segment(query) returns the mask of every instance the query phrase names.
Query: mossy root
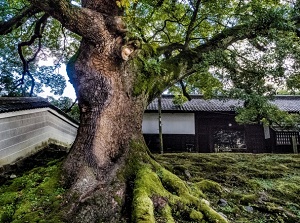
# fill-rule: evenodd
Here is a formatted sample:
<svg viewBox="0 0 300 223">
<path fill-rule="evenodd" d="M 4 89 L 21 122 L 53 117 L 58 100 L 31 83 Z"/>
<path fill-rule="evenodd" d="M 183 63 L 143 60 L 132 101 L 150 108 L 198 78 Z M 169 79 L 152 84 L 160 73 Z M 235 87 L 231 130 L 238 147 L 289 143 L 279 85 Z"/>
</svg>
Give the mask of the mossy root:
<svg viewBox="0 0 300 223">
<path fill-rule="evenodd" d="M 225 218 L 210 207 L 209 202 L 204 199 L 202 191 L 194 184 L 189 185 L 184 181 L 164 168 L 153 160 L 150 164 L 142 164 L 137 172 L 133 194 L 133 205 L 132 220 L 136 223 L 148 223 L 163 222 L 172 223 L 181 220 L 193 222 L 225 223 L 229 222 Z"/>
</svg>

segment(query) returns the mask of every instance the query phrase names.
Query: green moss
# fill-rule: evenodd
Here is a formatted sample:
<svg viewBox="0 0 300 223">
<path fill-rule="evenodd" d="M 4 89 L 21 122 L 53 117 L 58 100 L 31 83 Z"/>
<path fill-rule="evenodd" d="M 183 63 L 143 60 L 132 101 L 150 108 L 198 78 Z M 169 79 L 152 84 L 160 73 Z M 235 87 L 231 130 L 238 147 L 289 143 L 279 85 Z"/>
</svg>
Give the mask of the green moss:
<svg viewBox="0 0 300 223">
<path fill-rule="evenodd" d="M 156 172 L 158 172 L 158 176 L 159 176 L 161 181 L 165 188 L 169 191 L 174 194 L 182 197 L 186 201 L 190 199 L 190 189 L 183 180 L 182 180 L 176 175 L 175 175 L 163 168 L 161 168 Z"/>
<path fill-rule="evenodd" d="M 282 196 L 287 198 L 292 201 L 296 203 L 299 203 L 300 201 L 299 197 L 300 191 L 300 181 L 297 183 L 291 182 L 279 181 L 275 190 L 273 190 L 273 193 L 280 193 Z"/>
<path fill-rule="evenodd" d="M 243 205 L 248 205 L 256 203 L 258 199 L 258 196 L 255 194 L 250 194 L 246 195 L 243 195 L 240 199 L 240 203 Z"/>
<path fill-rule="evenodd" d="M 2 206 L 2 207 L 0 211 L 0 222 L 10 222 L 12 221 L 15 209 L 14 204 L 10 204 Z"/>
<path fill-rule="evenodd" d="M 172 216 L 172 210 L 171 208 L 168 204 L 166 205 L 162 208 L 161 213 L 162 216 L 164 221 L 162 222 L 169 223 L 175 223 L 175 222 Z"/>
<path fill-rule="evenodd" d="M 226 223 L 227 221 L 226 219 L 209 206 L 209 204 L 206 200 L 202 199 L 198 205 L 199 210 L 203 212 L 205 216 L 208 221 L 209 222 L 213 222 Z"/>
<path fill-rule="evenodd" d="M 13 192 L 20 191 L 26 187 L 27 182 L 25 178 L 18 178 L 20 177 L 17 178 L 12 181 L 11 185 L 6 188 L 3 188 L 3 186 L 0 190 L 1 192 L 1 189 L 6 191 L 9 192 L 9 191 Z"/>
<path fill-rule="evenodd" d="M 207 222 L 217 222 L 224 223 L 228 221 L 212 209 L 203 199 L 199 198 L 199 195 L 203 195 L 201 191 L 195 187 L 189 186 L 177 176 L 163 168 L 153 160 L 150 164 L 144 164 L 139 170 L 136 176 L 133 194 L 133 211 L 132 216 L 133 222 L 155 222 L 157 218 L 162 218 L 167 222 L 176 222 L 174 218 L 187 218 L 191 220 L 196 220 L 207 219 Z M 160 202 L 154 199 L 152 200 L 153 197 L 161 197 Z M 161 214 L 157 216 L 156 211 Z"/>
<path fill-rule="evenodd" d="M 152 200 L 150 198 L 153 193 L 157 193 L 161 195 L 164 191 L 158 191 L 159 186 L 160 182 L 157 176 L 149 167 L 145 165 L 143 168 L 141 168 L 136 177 L 135 184 L 135 188 L 133 192 L 134 199 L 133 200 L 133 210 L 132 217 L 134 222 L 147 222 L 152 223 L 150 222 L 155 222 L 154 213 L 154 208 Z"/>
<path fill-rule="evenodd" d="M 33 208 L 31 207 L 35 204 L 31 202 L 33 201 L 27 201 L 23 200 L 23 202 L 16 205 L 16 207 L 14 215 L 14 219 L 18 219 L 25 218 L 23 217 L 27 214 L 30 214 L 31 216 L 31 212 Z"/>
<path fill-rule="evenodd" d="M 223 190 L 220 184 L 211 180 L 203 180 L 200 182 L 196 183 L 196 185 L 199 189 L 205 193 L 206 192 L 217 193 L 215 194 L 221 195 Z"/>
<path fill-rule="evenodd" d="M 138 55 L 140 56 L 134 58 L 131 63 L 134 70 L 135 68 L 136 72 L 136 74 L 135 81 L 133 89 L 133 94 L 135 95 L 139 95 L 146 94 L 153 91 L 157 87 L 156 83 L 159 76 L 160 77 L 159 73 L 161 72 L 158 65 L 156 63 L 155 65 L 155 60 L 149 60 L 142 55 Z"/>
<path fill-rule="evenodd" d="M 114 195 L 114 199 L 118 204 L 119 205 L 123 204 L 122 203 L 122 198 L 121 197 L 116 195 L 115 197 Z"/>
<path fill-rule="evenodd" d="M 208 154 L 199 154 L 183 153 L 177 154 L 173 153 L 171 154 L 157 155 L 156 158 L 161 164 L 184 179 L 184 172 L 187 168 L 191 175 L 189 188 L 195 187 L 204 192 L 206 200 L 209 200 L 216 211 L 224 213 L 233 222 L 253 223 L 270 222 L 300 222 L 300 208 L 299 204 L 300 182 L 300 174 L 299 170 L 300 156 L 292 154 L 242 154 L 230 153 Z M 207 180 L 220 184 L 221 190 L 213 187 L 206 190 L 206 184 Z M 218 205 L 220 196 L 228 202 L 225 206 Z M 255 209 L 251 212 L 245 211 L 243 207 L 251 205 Z M 208 222 L 204 209 L 195 208 L 203 214 L 206 221 Z"/>
<path fill-rule="evenodd" d="M 131 150 L 129 151 L 128 158 L 126 161 L 126 168 L 120 171 L 119 171 L 117 176 L 121 181 L 128 180 L 133 180 L 133 179 L 136 175 L 141 165 L 141 163 L 146 162 L 149 160 L 149 156 L 147 154 L 147 149 L 144 144 L 141 141 L 137 140 L 133 140 L 130 142 L 130 146 Z"/>
<path fill-rule="evenodd" d="M 194 220 L 198 221 L 203 219 L 204 217 L 202 213 L 198 211 L 194 210 L 192 210 L 190 214 L 190 218 L 193 220 Z"/>
<path fill-rule="evenodd" d="M 10 204 L 12 204 L 17 200 L 18 196 L 18 192 L 11 192 L 7 191 L 9 192 L 2 192 L 2 194 L 0 194 L 0 206 Z"/>
<path fill-rule="evenodd" d="M 60 180 L 60 172 L 61 167 L 60 163 L 52 162 L 52 164 L 45 167 L 34 168 L 30 171 L 26 172 L 21 176 L 14 179 L 8 182 L 4 185 L 0 187 L 0 222 L 12 222 L 16 223 L 20 222 L 43 222 L 52 222 L 53 218 L 56 222 L 60 222 L 59 210 L 64 192 L 64 189 L 60 187 L 59 178 Z M 11 219 L 8 221 L 4 219 Z"/>
</svg>

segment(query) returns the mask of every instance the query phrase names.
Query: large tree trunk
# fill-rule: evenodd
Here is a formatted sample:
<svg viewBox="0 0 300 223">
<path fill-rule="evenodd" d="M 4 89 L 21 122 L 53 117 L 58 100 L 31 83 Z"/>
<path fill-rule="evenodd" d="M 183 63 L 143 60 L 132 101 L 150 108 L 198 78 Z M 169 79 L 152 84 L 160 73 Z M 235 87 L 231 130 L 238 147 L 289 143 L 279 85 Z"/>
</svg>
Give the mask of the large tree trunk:
<svg viewBox="0 0 300 223">
<path fill-rule="evenodd" d="M 101 34 L 95 33 L 91 30 L 88 38 L 83 37 L 79 51 L 68 64 L 68 74 L 76 92 L 80 109 L 80 125 L 77 136 L 63 167 L 65 184 L 70 188 L 67 200 L 67 219 L 71 222 L 118 222 L 126 216 L 123 211 L 126 197 L 128 180 L 125 176 L 126 164 L 129 158 L 130 144 L 135 141 L 143 141 L 142 130 L 142 116 L 148 100 L 146 96 L 135 96 L 132 92 L 135 82 L 135 75 L 126 61 L 133 48 L 129 49 L 125 47 L 124 35 L 126 28 L 120 16 L 122 12 L 115 1 L 105 0 L 91 1 L 82 1 L 83 6 L 98 13 L 92 15 L 95 23 L 99 22 L 105 25 L 106 29 L 102 29 Z M 84 26 L 78 23 L 78 27 Z M 125 48 L 126 53 L 122 54 Z M 144 155 L 148 154 L 144 151 Z"/>
<path fill-rule="evenodd" d="M 118 222 L 125 199 L 126 187 L 126 179 L 117 176 L 124 167 L 129 151 L 130 143 L 134 140 L 142 141 L 142 118 L 147 99 L 145 96 L 132 96 L 132 90 L 134 83 L 134 74 L 123 65 L 123 61 L 116 53 L 116 48 L 120 49 L 116 38 L 114 38 L 104 41 L 98 46 L 93 45 L 88 40 L 83 39 L 75 62 L 69 65 L 69 75 L 72 75 L 71 79 L 76 89 L 81 114 L 80 119 L 80 125 L 76 139 L 72 147 L 69 155 L 64 165 L 65 177 L 65 181 L 70 187 L 72 197 L 69 198 L 74 205 L 70 207 L 70 216 L 72 216 L 72 222 L 93 222 L 100 219 L 105 222 Z M 111 216 L 115 216 L 116 220 Z"/>
</svg>

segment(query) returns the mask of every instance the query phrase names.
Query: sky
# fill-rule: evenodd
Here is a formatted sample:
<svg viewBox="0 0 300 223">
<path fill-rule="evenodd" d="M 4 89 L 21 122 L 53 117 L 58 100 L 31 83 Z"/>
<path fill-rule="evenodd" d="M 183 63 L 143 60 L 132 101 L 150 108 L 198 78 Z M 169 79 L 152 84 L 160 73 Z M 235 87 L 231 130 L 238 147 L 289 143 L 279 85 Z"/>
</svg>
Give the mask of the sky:
<svg viewBox="0 0 300 223">
<path fill-rule="evenodd" d="M 51 88 L 49 87 L 45 87 L 43 88 L 44 92 L 40 93 L 38 96 L 45 98 L 47 98 L 47 96 L 51 96 L 57 99 L 62 96 L 65 96 L 70 98 L 74 101 L 75 101 L 76 97 L 75 91 L 72 85 L 69 81 L 69 79 L 66 72 L 66 66 L 65 64 L 61 64 L 61 66 L 58 70 L 58 74 L 59 73 L 64 76 L 64 77 L 66 80 L 66 87 L 64 90 L 63 95 L 55 95 L 52 93 L 51 92 Z M 53 60 L 51 62 L 51 59 L 46 60 L 48 61 L 39 61 L 39 65 L 50 65 Z"/>
</svg>

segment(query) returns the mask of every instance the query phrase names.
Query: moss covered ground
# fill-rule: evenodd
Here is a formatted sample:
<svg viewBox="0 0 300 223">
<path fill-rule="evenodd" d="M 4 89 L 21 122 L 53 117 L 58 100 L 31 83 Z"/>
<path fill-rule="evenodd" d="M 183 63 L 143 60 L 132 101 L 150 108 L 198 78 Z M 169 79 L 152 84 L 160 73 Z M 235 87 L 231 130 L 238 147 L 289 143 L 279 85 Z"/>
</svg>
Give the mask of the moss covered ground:
<svg viewBox="0 0 300 223">
<path fill-rule="evenodd" d="M 218 216 L 212 217 L 217 213 L 227 217 L 229 222 L 240 223 L 279 223 L 300 222 L 300 155 L 250 154 L 200 154 L 183 153 L 177 154 L 154 155 L 156 162 L 142 166 L 136 176 L 133 191 L 133 222 L 176 222 L 180 223 L 187 222 L 222 222 Z M 0 185 L 0 223 L 11 222 L 61 222 L 61 216 L 59 215 L 65 191 L 60 184 L 61 159 L 54 160 L 32 168 L 19 175 L 13 179 L 9 179 Z M 196 198 L 201 198 L 200 202 Z M 160 164 L 167 169 L 162 168 Z"/>
<path fill-rule="evenodd" d="M 35 168 L 14 179 L 8 181 L 0 187 L 0 223 L 13 222 L 13 223 L 36 222 L 51 222 L 55 223 L 60 222 L 60 217 L 56 215 L 61 206 L 61 203 L 64 190 L 60 185 L 59 179 L 60 175 L 61 163 L 58 159 L 45 166 Z"/>
<path fill-rule="evenodd" d="M 10 166 L 6 172 L 2 172 L 0 176 L 0 223 L 6 223 L 10 222 L 17 223 L 29 223 L 34 222 L 57 223 L 61 222 L 59 212 L 65 191 L 66 189 L 62 188 L 60 180 L 62 160 L 66 156 L 66 152 L 63 148 L 53 145 L 48 147 L 32 156 L 22 160 Z"/>
<path fill-rule="evenodd" d="M 205 154 L 198 154 L 182 153 L 180 154 L 168 154 L 155 156 L 159 163 L 178 176 L 191 184 L 197 185 L 202 191 L 206 199 L 210 201 L 210 205 L 218 212 L 224 214 L 230 222 L 243 223 L 295 223 L 300 222 L 300 155 L 266 154 L 235 154 L 231 153 Z"/>
</svg>

